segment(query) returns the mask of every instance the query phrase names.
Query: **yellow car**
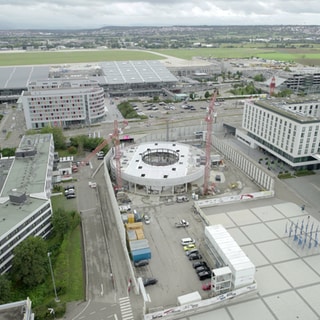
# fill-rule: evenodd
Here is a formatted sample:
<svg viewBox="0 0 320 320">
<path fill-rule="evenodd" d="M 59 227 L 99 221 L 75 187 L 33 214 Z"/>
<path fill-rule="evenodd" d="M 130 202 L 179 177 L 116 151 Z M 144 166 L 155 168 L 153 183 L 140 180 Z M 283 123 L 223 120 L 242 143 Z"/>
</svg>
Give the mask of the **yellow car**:
<svg viewBox="0 0 320 320">
<path fill-rule="evenodd" d="M 189 244 L 183 247 L 185 252 L 186 251 L 197 249 L 196 248 L 195 244 Z"/>
</svg>

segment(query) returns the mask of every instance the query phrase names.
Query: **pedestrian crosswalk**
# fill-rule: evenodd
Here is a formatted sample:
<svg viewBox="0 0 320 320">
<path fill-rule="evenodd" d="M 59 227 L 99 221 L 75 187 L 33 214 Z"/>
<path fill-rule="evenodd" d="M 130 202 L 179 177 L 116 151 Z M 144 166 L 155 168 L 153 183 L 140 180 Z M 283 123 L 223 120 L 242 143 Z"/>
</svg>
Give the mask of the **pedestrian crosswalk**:
<svg viewBox="0 0 320 320">
<path fill-rule="evenodd" d="M 130 299 L 128 296 L 126 297 L 119 298 L 120 308 L 122 319 L 123 320 L 134 320 L 134 319 L 131 306 Z"/>
</svg>

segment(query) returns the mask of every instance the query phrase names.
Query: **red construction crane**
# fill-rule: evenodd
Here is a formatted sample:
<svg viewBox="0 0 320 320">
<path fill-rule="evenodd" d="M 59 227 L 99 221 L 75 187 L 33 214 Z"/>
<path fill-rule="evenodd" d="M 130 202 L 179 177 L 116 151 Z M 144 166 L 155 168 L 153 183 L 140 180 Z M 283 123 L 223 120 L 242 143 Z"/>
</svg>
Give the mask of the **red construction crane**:
<svg viewBox="0 0 320 320">
<path fill-rule="evenodd" d="M 216 99 L 217 94 L 217 90 L 215 90 L 212 97 L 205 120 L 207 122 L 206 143 L 206 155 L 205 153 L 206 160 L 204 178 L 204 192 L 205 196 L 208 192 L 210 176 L 211 166 L 211 152 L 212 132 L 212 127 L 214 115 L 214 107 Z"/>
<path fill-rule="evenodd" d="M 273 75 L 270 85 L 270 89 L 269 94 L 271 97 L 274 93 L 275 88 L 276 84 L 275 77 Z"/>
<path fill-rule="evenodd" d="M 107 139 L 106 139 L 100 144 L 81 162 L 80 166 L 82 166 L 89 162 L 89 160 L 105 147 L 108 143 L 109 144 L 111 145 L 112 141 L 115 148 L 114 151 L 114 157 L 116 161 L 116 185 L 115 190 L 118 190 L 122 188 L 121 169 L 121 165 L 120 160 L 121 156 L 120 147 L 120 141 L 119 136 L 120 130 L 118 126 L 118 122 L 116 119 L 114 122 L 114 129 L 112 135 L 111 133 Z M 122 129 L 124 129 L 124 127 L 128 125 L 128 121 L 124 119 Z"/>
</svg>

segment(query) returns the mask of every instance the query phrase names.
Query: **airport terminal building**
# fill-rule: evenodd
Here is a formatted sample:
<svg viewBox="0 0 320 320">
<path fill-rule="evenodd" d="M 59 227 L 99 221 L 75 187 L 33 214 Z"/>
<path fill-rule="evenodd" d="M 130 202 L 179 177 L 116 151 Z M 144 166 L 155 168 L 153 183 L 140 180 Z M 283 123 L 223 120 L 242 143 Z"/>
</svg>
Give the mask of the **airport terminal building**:
<svg viewBox="0 0 320 320">
<path fill-rule="evenodd" d="M 20 66 L 0 67 L 0 102 L 16 103 L 23 91 L 27 91 L 30 87 L 30 83 L 36 83 L 41 80 L 56 81 L 79 79 L 85 79 L 97 82 L 98 86 L 103 89 L 106 95 L 110 97 L 131 96 L 143 96 L 147 95 L 152 96 L 162 94 L 163 88 L 170 89 L 175 88 L 178 80 L 160 60 L 139 60 L 135 61 L 109 61 L 93 63 L 50 65 Z M 44 85 L 44 90 L 48 85 Z"/>
</svg>

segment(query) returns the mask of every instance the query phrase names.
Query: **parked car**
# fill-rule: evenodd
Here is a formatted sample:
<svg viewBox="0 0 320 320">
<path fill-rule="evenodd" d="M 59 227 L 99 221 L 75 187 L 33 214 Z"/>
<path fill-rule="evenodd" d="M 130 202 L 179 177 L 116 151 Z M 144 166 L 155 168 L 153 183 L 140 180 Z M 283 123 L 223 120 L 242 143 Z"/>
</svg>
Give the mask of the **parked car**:
<svg viewBox="0 0 320 320">
<path fill-rule="evenodd" d="M 195 244 L 195 240 L 193 238 L 187 237 L 189 238 L 182 238 L 181 241 L 181 245 L 184 246 L 188 245 L 189 244 Z"/>
<path fill-rule="evenodd" d="M 221 181 L 221 176 L 220 175 L 216 175 L 215 178 L 216 181 Z"/>
<path fill-rule="evenodd" d="M 186 256 L 188 256 L 196 253 L 199 254 L 199 253 L 198 249 L 191 249 L 193 250 L 186 251 Z"/>
<path fill-rule="evenodd" d="M 146 224 L 150 224 L 150 218 L 146 213 L 143 217 L 143 219 L 145 223 Z"/>
<path fill-rule="evenodd" d="M 198 274 L 205 271 L 209 271 L 210 273 L 210 269 L 208 267 L 204 266 L 201 266 L 195 269 L 197 274 Z"/>
<path fill-rule="evenodd" d="M 207 291 L 211 290 L 212 286 L 211 283 L 204 283 L 202 286 L 202 290 Z"/>
<path fill-rule="evenodd" d="M 147 260 L 141 260 L 134 263 L 135 268 L 136 267 L 140 267 L 145 266 L 149 264 L 149 261 Z"/>
<path fill-rule="evenodd" d="M 76 195 L 74 194 L 69 194 L 65 197 L 68 199 L 71 199 L 76 198 Z"/>
<path fill-rule="evenodd" d="M 189 226 L 189 222 L 183 219 L 181 220 L 180 221 L 175 223 L 175 227 L 179 228 L 182 227 L 187 227 Z"/>
<path fill-rule="evenodd" d="M 208 267 L 206 262 L 204 261 L 197 261 L 192 264 L 193 268 L 195 268 L 195 269 L 201 266 L 203 266 Z"/>
<path fill-rule="evenodd" d="M 158 281 L 156 278 L 144 278 L 143 280 L 143 284 L 145 287 L 148 286 L 156 284 Z"/>
<path fill-rule="evenodd" d="M 211 277 L 211 272 L 209 271 L 205 271 L 198 273 L 199 280 L 201 280 L 201 281 L 206 279 L 210 279 Z"/>
<path fill-rule="evenodd" d="M 184 251 L 190 251 L 196 249 L 196 248 L 195 244 L 189 244 L 183 247 Z"/>
<path fill-rule="evenodd" d="M 198 260 L 202 259 L 202 256 L 198 253 L 193 253 L 188 256 L 188 257 L 190 261 L 194 260 Z"/>
<path fill-rule="evenodd" d="M 71 195 L 75 195 L 75 190 L 73 189 L 69 189 L 65 191 L 65 196 L 67 197 Z"/>
</svg>

